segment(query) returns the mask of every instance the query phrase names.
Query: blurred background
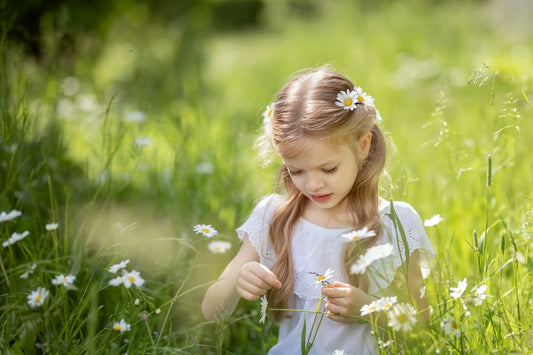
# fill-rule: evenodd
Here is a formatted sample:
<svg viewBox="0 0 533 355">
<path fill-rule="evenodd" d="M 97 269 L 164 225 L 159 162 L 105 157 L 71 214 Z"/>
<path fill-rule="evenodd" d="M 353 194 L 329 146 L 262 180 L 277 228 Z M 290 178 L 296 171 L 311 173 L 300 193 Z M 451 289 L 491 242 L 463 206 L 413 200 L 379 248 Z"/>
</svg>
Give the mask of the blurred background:
<svg viewBox="0 0 533 355">
<path fill-rule="evenodd" d="M 388 174 L 382 178 L 382 196 L 388 199 L 405 200 L 414 205 L 423 219 L 440 213 L 446 224 L 430 237 L 437 250 L 455 254 L 447 266 L 452 272 L 463 270 L 462 258 L 471 256 L 470 242 L 473 231 L 483 232 L 488 205 L 493 216 L 508 218 L 508 224 L 520 226 L 532 205 L 529 172 L 532 162 L 529 150 L 532 134 L 533 2 L 526 0 L 429 1 L 283 0 L 164 0 L 26 1 L 0 0 L 2 62 L 1 184 L 0 211 L 16 208 L 25 212 L 20 224 L 36 230 L 35 223 L 55 218 L 62 221 L 61 239 L 64 254 L 83 265 L 107 265 L 118 258 L 130 258 L 152 283 L 152 298 L 162 300 L 190 288 L 171 311 L 176 329 L 191 327 L 202 320 L 198 305 L 207 283 L 216 278 L 240 246 L 233 229 L 239 227 L 260 197 L 275 190 L 276 164 L 265 166 L 252 146 L 262 123 L 262 112 L 288 78 L 300 69 L 328 65 L 345 75 L 375 98 L 389 141 Z M 244 316 L 257 306 L 242 305 L 236 316 L 241 328 L 225 329 L 235 352 L 245 351 L 247 340 L 262 333 L 238 332 L 254 323 Z M 231 242 L 232 248 L 224 254 L 210 254 L 205 241 L 191 230 L 198 223 L 210 224 L 220 232 L 217 238 Z M 487 173 L 495 185 L 487 199 Z"/>
</svg>

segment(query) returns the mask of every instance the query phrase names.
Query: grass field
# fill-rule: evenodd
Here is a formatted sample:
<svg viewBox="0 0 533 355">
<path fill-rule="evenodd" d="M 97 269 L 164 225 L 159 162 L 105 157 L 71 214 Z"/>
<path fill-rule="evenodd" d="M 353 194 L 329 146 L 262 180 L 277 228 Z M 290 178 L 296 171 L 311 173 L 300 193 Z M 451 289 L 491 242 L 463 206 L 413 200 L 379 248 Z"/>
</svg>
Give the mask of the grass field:
<svg viewBox="0 0 533 355">
<path fill-rule="evenodd" d="M 240 246 L 234 230 L 243 222 L 260 197 L 274 190 L 276 163 L 265 167 L 252 147 L 262 120 L 261 113 L 287 78 L 300 69 L 328 64 L 346 75 L 376 99 L 390 147 L 386 173 L 382 179 L 382 197 L 405 201 L 415 206 L 424 221 L 439 213 L 443 221 L 425 229 L 437 252 L 426 284 L 432 313 L 428 330 L 394 334 L 396 340 L 379 351 L 397 354 L 402 338 L 410 344 L 404 353 L 532 353 L 533 347 L 532 259 L 529 251 L 533 229 L 533 189 L 531 182 L 533 123 L 533 30 L 529 24 L 533 7 L 525 1 L 422 2 L 280 1 L 265 2 L 256 23 L 242 28 L 220 27 L 213 3 L 191 6 L 186 16 L 171 22 L 152 17 L 146 4 L 131 1 L 95 31 L 72 32 L 69 50 L 59 47 L 57 39 L 71 28 L 58 16 L 41 19 L 41 57 L 30 56 L 21 44 L 6 39 L 12 29 L 5 11 L 2 20 L 0 160 L 0 239 L 6 244 L 0 251 L 0 352 L 8 354 L 52 353 L 127 354 L 264 354 L 276 341 L 277 327 L 270 321 L 259 325 L 259 302 L 242 302 L 232 317 L 214 322 L 204 322 L 199 305 L 207 285 L 215 279 Z M 208 240 L 193 232 L 194 224 L 210 224 L 220 232 L 214 239 L 232 243 L 226 253 L 212 254 Z M 108 271 L 111 266 L 129 259 L 125 269 L 136 283 L 112 285 L 121 274 Z M 468 285 L 463 295 L 455 299 L 449 293 L 465 278 Z M 475 290 L 486 284 L 486 298 L 480 303 Z"/>
</svg>

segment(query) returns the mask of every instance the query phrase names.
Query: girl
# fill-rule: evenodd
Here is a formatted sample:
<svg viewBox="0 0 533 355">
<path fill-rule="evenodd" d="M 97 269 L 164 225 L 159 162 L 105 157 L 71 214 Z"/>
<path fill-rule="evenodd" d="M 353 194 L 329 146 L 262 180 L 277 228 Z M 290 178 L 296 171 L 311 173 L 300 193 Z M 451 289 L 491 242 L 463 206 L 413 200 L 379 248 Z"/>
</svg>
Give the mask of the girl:
<svg viewBox="0 0 533 355">
<path fill-rule="evenodd" d="M 270 350 L 270 354 L 292 354 L 300 348 L 305 316 L 308 334 L 314 314 L 291 310 L 315 311 L 321 296 L 326 298 L 324 310 L 327 314 L 311 347 L 310 354 L 330 354 L 339 348 L 350 354 L 371 354 L 376 352 L 370 322 L 362 322 L 361 308 L 384 296 L 396 295 L 398 301 L 410 302 L 418 309 L 418 322 L 426 320 L 427 299 L 421 295 L 424 285 L 419 264 L 422 258 L 434 254 L 419 217 L 410 205 L 402 202 L 389 203 L 378 196 L 378 178 L 384 166 L 386 154 L 385 140 L 377 124 L 380 118 L 373 99 L 343 76 L 326 68 L 301 73 L 289 81 L 280 91 L 275 102 L 268 107 L 264 115 L 264 133 L 260 140 L 263 148 L 268 147 L 281 157 L 282 163 L 279 175 L 285 186 L 285 193 L 266 196 L 255 208 L 248 219 L 237 231 L 242 243 L 241 249 L 224 270 L 218 281 L 209 287 L 203 300 L 202 309 L 206 320 L 233 312 L 240 298 L 252 301 L 266 294 L 271 319 L 280 323 L 278 343 Z M 390 247 L 380 260 L 364 258 L 371 247 Z M 387 321 L 383 315 L 377 317 L 378 325 L 387 326 Z"/>
</svg>

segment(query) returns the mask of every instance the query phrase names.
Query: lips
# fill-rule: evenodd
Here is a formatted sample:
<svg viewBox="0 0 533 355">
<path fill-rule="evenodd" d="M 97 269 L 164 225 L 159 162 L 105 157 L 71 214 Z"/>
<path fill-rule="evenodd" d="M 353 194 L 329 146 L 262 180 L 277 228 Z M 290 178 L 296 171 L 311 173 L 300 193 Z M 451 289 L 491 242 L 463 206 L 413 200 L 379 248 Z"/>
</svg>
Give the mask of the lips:
<svg viewBox="0 0 533 355">
<path fill-rule="evenodd" d="M 331 192 L 330 194 L 318 195 L 310 195 L 313 201 L 318 202 L 325 202 L 329 200 L 332 195 Z"/>
</svg>

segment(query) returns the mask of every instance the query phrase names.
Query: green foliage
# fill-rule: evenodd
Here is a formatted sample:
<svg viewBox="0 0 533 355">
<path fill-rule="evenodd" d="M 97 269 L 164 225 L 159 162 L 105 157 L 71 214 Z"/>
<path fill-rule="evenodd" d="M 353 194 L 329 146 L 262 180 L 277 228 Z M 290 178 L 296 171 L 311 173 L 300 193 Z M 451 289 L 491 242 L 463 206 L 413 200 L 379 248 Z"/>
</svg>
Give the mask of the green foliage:
<svg viewBox="0 0 533 355">
<path fill-rule="evenodd" d="M 382 179 L 383 198 L 405 200 L 414 205 L 424 220 L 439 213 L 445 221 L 426 229 L 437 253 L 425 288 L 433 311 L 428 328 L 417 333 L 396 334 L 398 342 L 381 349 L 382 353 L 397 352 L 406 341 L 405 353 L 530 353 L 533 348 L 530 259 L 533 209 L 529 147 L 533 129 L 533 108 L 531 5 L 515 3 L 501 8 L 498 2 L 431 2 L 414 0 L 399 2 L 250 1 L 244 5 L 231 1 L 112 2 L 98 18 L 101 6 L 91 7 L 88 15 L 70 2 L 44 10 L 37 33 L 40 56 L 27 55 L 32 51 L 9 36 L 24 29 L 13 10 L 1 3 L 0 136 L 0 212 L 21 211 L 22 216 L 0 224 L 0 238 L 4 243 L 13 233 L 30 232 L 23 240 L 0 250 L 0 353 L 124 353 L 263 354 L 276 342 L 277 327 L 270 322 L 259 326 L 258 302 L 242 302 L 231 317 L 205 323 L 199 305 L 206 287 L 216 278 L 239 246 L 234 231 L 261 196 L 273 190 L 276 166 L 263 166 L 252 147 L 263 110 L 286 79 L 301 68 L 331 64 L 373 96 L 384 120 L 383 129 L 391 135 L 387 176 Z M 146 281 L 142 287 L 110 287 L 109 265 L 130 258 L 128 269 L 139 270 Z M 192 232 L 192 225 L 208 222 L 220 230 L 218 238 L 232 242 L 231 253 L 210 254 L 206 241 Z M 39 286 L 51 292 L 42 306 L 30 308 L 27 296 Z M 59 275 L 76 274 L 76 282 L 69 288 L 50 284 Z M 466 278 L 469 284 L 462 298 L 450 298 L 450 289 Z M 474 286 L 487 285 L 488 298 L 478 306 Z M 122 318 L 132 326 L 124 334 L 112 328 Z M 46 230 L 45 224 L 58 222 L 58 230 Z M 445 333 L 452 318 L 454 333 Z"/>
</svg>

